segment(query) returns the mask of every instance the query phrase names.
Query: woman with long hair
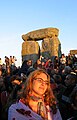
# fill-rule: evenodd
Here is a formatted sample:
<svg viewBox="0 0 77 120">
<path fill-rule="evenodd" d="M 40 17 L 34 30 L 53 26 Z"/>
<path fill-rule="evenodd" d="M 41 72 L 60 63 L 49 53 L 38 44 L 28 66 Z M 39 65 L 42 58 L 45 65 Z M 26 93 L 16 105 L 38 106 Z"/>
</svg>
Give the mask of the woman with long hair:
<svg viewBox="0 0 77 120">
<path fill-rule="evenodd" d="M 62 120 L 59 110 L 57 107 L 56 100 L 51 89 L 50 82 L 50 77 L 45 70 L 41 69 L 37 69 L 39 70 L 36 70 L 30 73 L 27 79 L 21 94 L 20 99 L 17 103 L 13 104 L 9 107 L 8 114 L 8 120 Z"/>
</svg>

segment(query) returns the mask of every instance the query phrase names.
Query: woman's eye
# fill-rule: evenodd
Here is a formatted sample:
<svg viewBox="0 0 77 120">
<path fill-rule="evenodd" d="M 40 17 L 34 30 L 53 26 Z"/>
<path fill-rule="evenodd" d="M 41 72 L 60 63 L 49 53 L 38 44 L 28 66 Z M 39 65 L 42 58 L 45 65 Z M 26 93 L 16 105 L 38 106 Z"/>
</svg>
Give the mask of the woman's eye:
<svg viewBox="0 0 77 120">
<path fill-rule="evenodd" d="M 39 79 L 38 81 L 41 82 L 43 82 Z"/>
</svg>

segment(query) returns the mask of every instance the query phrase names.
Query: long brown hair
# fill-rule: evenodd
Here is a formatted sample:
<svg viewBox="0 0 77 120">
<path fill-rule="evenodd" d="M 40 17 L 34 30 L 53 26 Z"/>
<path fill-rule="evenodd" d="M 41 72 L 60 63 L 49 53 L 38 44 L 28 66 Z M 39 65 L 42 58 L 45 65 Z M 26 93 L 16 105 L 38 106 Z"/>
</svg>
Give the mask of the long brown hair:
<svg viewBox="0 0 77 120">
<path fill-rule="evenodd" d="M 50 77 L 47 72 L 43 69 L 38 69 L 36 70 L 32 72 L 31 72 L 26 81 L 25 86 L 23 90 L 22 98 L 23 98 L 25 104 L 28 105 L 30 97 L 30 94 L 32 90 L 32 87 L 33 81 L 36 77 L 36 76 L 41 74 L 42 73 L 43 73 L 47 75 L 48 85 L 47 89 L 44 95 L 44 101 L 46 105 L 50 105 L 51 106 L 56 103 L 54 102 L 56 101 L 54 96 L 53 93 L 53 92 L 50 86 Z"/>
</svg>

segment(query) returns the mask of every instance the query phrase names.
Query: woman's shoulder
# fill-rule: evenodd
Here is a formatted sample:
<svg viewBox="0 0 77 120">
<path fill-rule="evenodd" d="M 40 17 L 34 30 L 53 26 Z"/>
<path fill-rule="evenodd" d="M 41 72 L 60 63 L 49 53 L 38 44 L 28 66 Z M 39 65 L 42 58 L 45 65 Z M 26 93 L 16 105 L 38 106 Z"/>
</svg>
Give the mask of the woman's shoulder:
<svg viewBox="0 0 77 120">
<path fill-rule="evenodd" d="M 18 101 L 14 102 L 16 103 L 10 104 L 12 105 L 8 108 L 12 109 L 10 108 L 15 108 L 26 107 L 25 103 L 24 105 L 20 100 Z"/>
<path fill-rule="evenodd" d="M 18 107 L 19 103 L 20 102 L 15 102 L 17 103 L 12 103 L 9 107 L 10 110 Z"/>
<path fill-rule="evenodd" d="M 18 120 L 27 120 L 31 119 L 32 120 L 42 120 L 41 116 L 40 116 L 36 113 L 31 110 L 28 106 L 24 104 L 20 101 L 16 103 L 11 105 L 9 109 L 8 116 L 9 119 L 7 120 L 12 120 L 14 118 Z"/>
</svg>

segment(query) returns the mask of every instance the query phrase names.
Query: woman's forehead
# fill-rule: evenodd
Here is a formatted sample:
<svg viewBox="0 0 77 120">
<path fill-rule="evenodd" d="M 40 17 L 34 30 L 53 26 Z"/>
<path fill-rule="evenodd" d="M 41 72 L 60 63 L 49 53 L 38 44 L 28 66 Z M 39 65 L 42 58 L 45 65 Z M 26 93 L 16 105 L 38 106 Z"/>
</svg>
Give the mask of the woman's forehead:
<svg viewBox="0 0 77 120">
<path fill-rule="evenodd" d="M 39 73 L 37 73 L 36 76 L 47 76 L 47 74 L 43 72 Z"/>
<path fill-rule="evenodd" d="M 37 78 L 41 78 L 45 80 L 48 80 L 48 76 L 44 73 L 40 73 L 42 74 L 38 74 L 34 77 Z"/>
</svg>

